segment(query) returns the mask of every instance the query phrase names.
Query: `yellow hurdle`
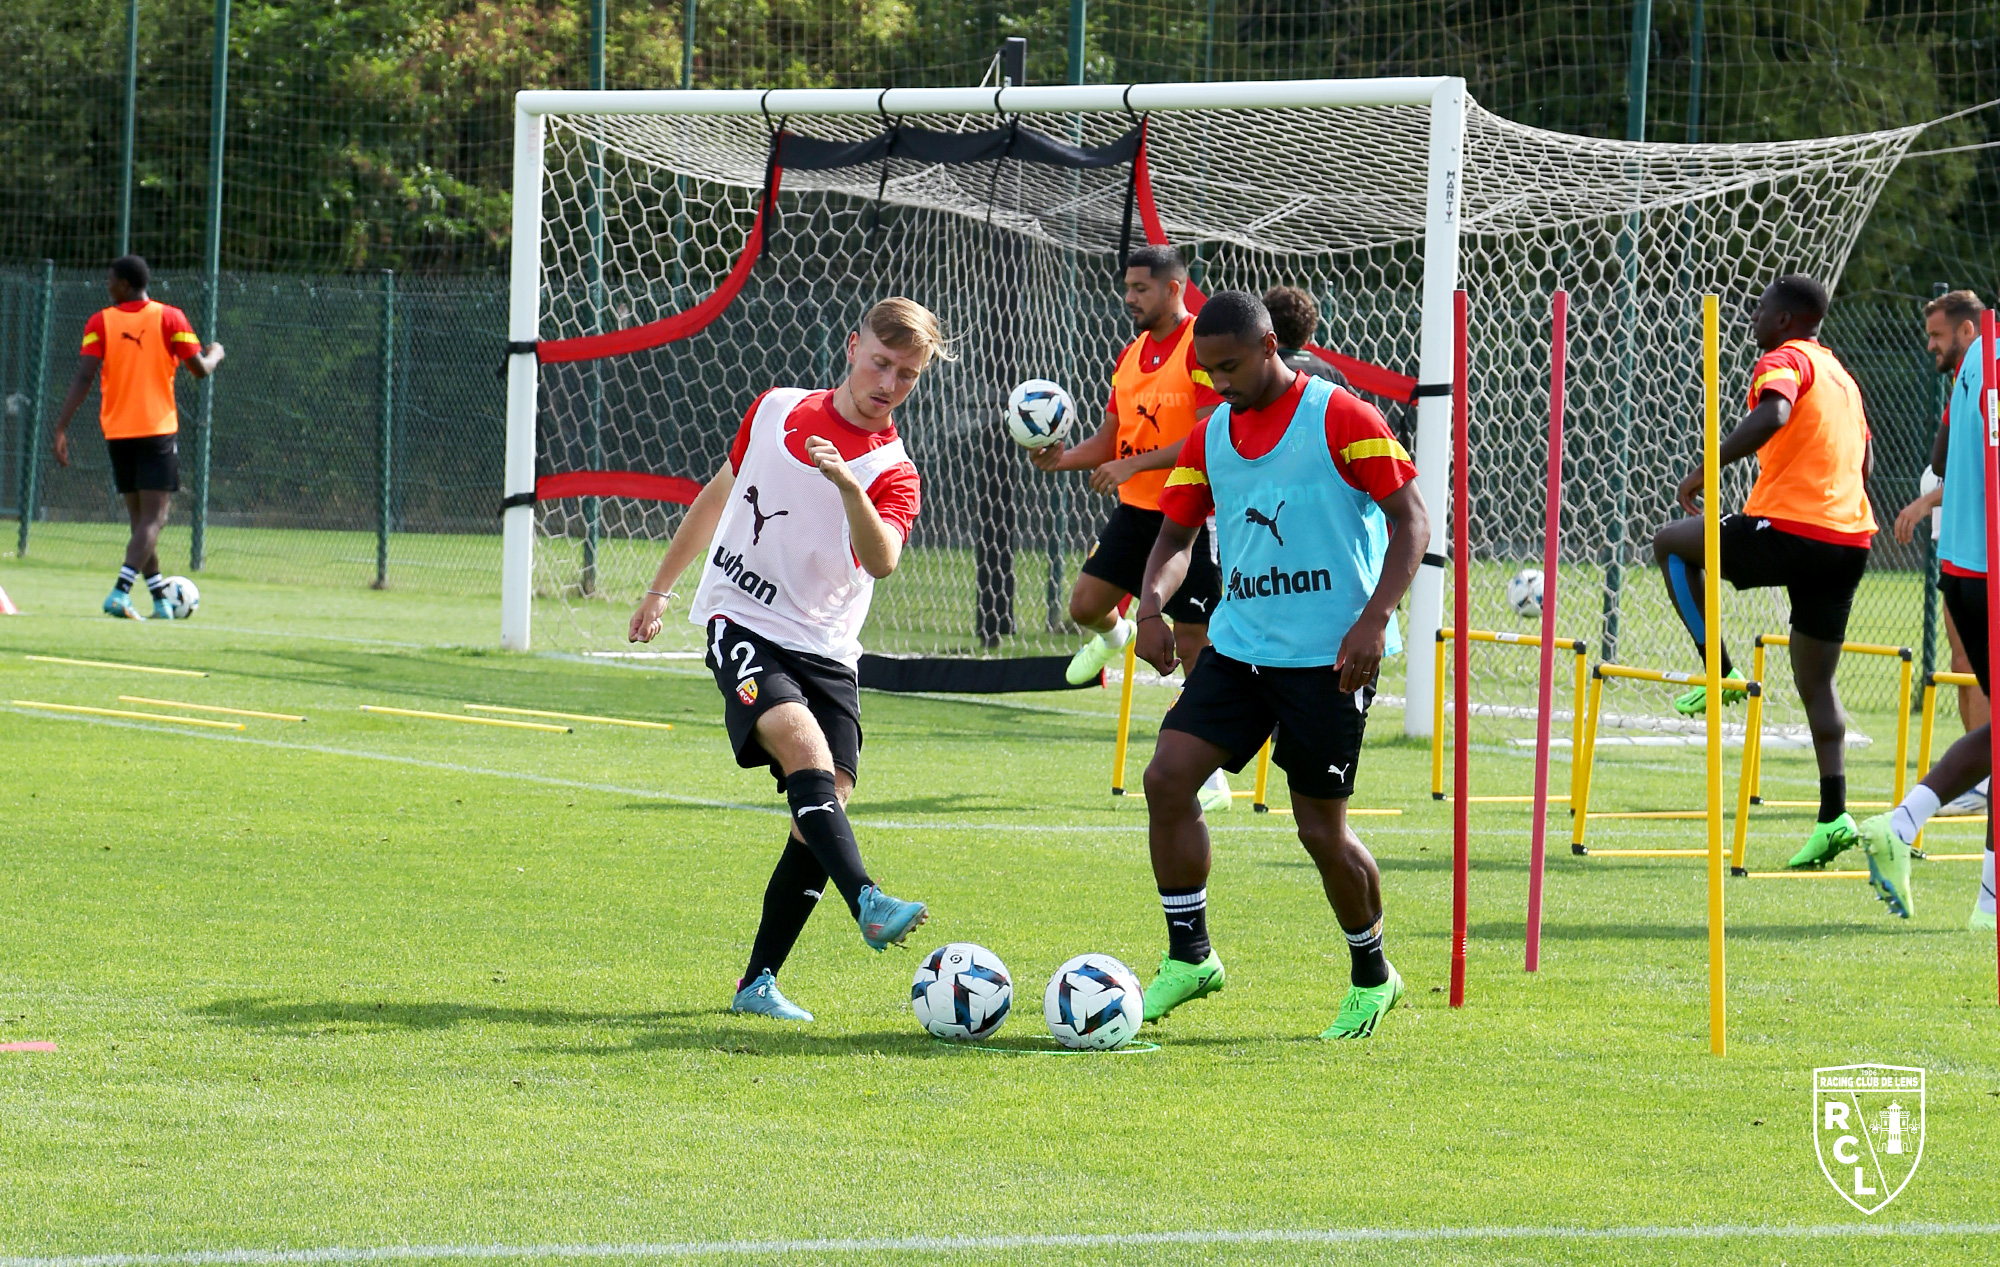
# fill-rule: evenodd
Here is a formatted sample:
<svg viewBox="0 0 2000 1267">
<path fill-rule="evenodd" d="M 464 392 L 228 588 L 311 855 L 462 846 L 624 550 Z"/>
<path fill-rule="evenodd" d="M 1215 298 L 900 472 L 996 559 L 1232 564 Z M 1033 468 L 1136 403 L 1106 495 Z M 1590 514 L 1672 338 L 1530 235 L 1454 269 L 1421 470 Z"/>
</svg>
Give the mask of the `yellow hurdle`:
<svg viewBox="0 0 2000 1267">
<path fill-rule="evenodd" d="M 1753 876 L 1745 867 L 1749 808 L 1754 805 L 1781 807 L 1816 807 L 1819 802 L 1765 801 L 1760 796 L 1763 704 L 1760 691 L 1750 699 L 1740 777 L 1730 872 L 1737 877 Z M 1895 766 L 1891 801 L 1850 801 L 1856 808 L 1888 808 L 1902 801 L 1907 771 L 1913 657 L 1910 648 L 1861 642 L 1843 642 L 1842 653 L 1900 658 L 1899 695 Z M 1790 635 L 1761 633 L 1754 640 L 1752 677 L 1761 682 L 1765 674 L 1767 646 L 1790 647 Z M 1753 873 L 1756 878 L 1778 873 Z"/>
<path fill-rule="evenodd" d="M 1597 736 L 1601 720 L 1603 683 L 1608 679 L 1686 686 L 1706 684 L 1700 674 L 1655 670 L 1607 663 L 1597 665 L 1592 671 L 1580 752 L 1573 756 L 1577 771 L 1573 786 L 1572 852 L 1576 855 L 1598 857 L 1641 857 L 1706 856 L 1706 850 L 1682 851 L 1591 849 L 1586 846 L 1587 824 L 1591 819 L 1646 819 L 1691 820 L 1710 818 L 1710 810 L 1589 811 Z M 1744 683 L 1754 711 L 1761 702 L 1761 682 L 1754 680 Z M 1718 774 L 1716 794 L 1720 795 Z"/>
<path fill-rule="evenodd" d="M 1920 779 L 1929 772 L 1935 721 L 1935 702 L 1938 685 L 1977 687 L 1978 682 L 1975 674 L 1944 671 L 1927 673 L 1923 679 L 1920 709 L 1922 717 L 1917 765 Z M 1911 847 L 1921 851 L 1924 833 L 1920 832 Z"/>
<path fill-rule="evenodd" d="M 1570 794 L 1550 795 L 1549 802 L 1574 802 L 1577 786 L 1577 737 L 1583 722 L 1587 674 L 1587 645 L 1583 640 L 1556 638 L 1555 647 L 1573 654 L 1573 705 Z M 1445 720 L 1444 692 L 1441 685 L 1433 692 L 1432 765 L 1432 800 L 1446 800 L 1443 771 Z M 1468 629 L 1465 635 L 1469 642 L 1540 649 L 1541 636 Z M 1436 632 L 1434 682 L 1444 684 L 1446 648 L 1458 636 L 1455 629 L 1446 626 Z M 1470 796 L 1470 803 L 1533 803 L 1532 795 Z"/>
</svg>

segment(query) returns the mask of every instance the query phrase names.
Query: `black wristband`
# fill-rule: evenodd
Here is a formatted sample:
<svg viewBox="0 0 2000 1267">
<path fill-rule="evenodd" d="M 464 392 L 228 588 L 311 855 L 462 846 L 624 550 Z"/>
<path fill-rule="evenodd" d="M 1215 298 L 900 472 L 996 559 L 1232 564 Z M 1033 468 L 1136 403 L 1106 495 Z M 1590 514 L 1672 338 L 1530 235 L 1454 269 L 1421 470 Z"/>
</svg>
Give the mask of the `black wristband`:
<svg viewBox="0 0 2000 1267">
<path fill-rule="evenodd" d="M 1136 617 L 1134 621 L 1135 625 L 1149 619 L 1160 619 L 1164 620 L 1163 612 L 1157 612 Z"/>
</svg>

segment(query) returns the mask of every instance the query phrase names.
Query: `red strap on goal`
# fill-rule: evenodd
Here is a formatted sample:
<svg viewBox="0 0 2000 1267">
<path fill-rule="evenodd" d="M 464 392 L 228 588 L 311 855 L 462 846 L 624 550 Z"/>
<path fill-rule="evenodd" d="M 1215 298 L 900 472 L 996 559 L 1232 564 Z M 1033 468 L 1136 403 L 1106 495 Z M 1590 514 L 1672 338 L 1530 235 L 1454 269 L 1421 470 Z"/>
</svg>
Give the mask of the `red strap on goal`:
<svg viewBox="0 0 2000 1267">
<path fill-rule="evenodd" d="M 590 471 L 586 470 L 541 476 L 535 482 L 535 500 L 540 501 L 578 497 L 619 497 L 690 505 L 701 490 L 702 484 L 691 479 L 629 471 Z"/>
<path fill-rule="evenodd" d="M 772 163 L 765 197 L 760 202 L 756 217 L 731 272 L 714 292 L 691 309 L 639 326 L 572 338 L 541 341 L 537 347 L 538 359 L 544 364 L 583 361 L 646 350 L 690 337 L 708 326 L 728 308 L 748 280 L 763 248 L 767 213 L 774 208 L 783 169 Z"/>
</svg>

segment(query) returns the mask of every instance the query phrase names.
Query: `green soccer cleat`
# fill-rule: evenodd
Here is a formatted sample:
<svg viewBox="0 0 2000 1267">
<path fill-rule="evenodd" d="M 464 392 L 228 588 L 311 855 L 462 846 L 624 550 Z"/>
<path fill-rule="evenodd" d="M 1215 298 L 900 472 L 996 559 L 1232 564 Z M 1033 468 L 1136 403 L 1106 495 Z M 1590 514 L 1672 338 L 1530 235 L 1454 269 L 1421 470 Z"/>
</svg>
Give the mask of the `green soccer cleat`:
<svg viewBox="0 0 2000 1267">
<path fill-rule="evenodd" d="M 1177 1006 L 1222 990 L 1226 982 L 1225 971 L 1218 955 L 1212 950 L 1199 964 L 1191 964 L 1172 958 L 1170 953 L 1163 955 L 1159 969 L 1144 991 L 1144 1020 L 1148 1022 L 1164 1020 Z"/>
<path fill-rule="evenodd" d="M 1816 824 L 1807 842 L 1788 862 L 1788 867 L 1794 869 L 1819 869 L 1859 841 L 1857 824 L 1850 814 L 1844 813 L 1834 820 Z"/>
<path fill-rule="evenodd" d="M 755 980 L 741 986 L 728 1009 L 731 1013 L 759 1015 L 778 1020 L 808 1022 L 814 1019 L 810 1013 L 791 1003 L 779 990 L 773 974 L 767 969 L 759 974 Z"/>
<path fill-rule="evenodd" d="M 1400 1000 L 1405 990 L 1403 981 L 1391 964 L 1387 981 L 1381 985 L 1372 987 L 1351 986 L 1342 1003 L 1334 1023 L 1321 1033 L 1322 1040 L 1365 1039 L 1373 1034 L 1380 1020 Z"/>
<path fill-rule="evenodd" d="M 1113 648 L 1104 635 L 1099 633 L 1086 643 L 1073 657 L 1065 672 L 1066 681 L 1072 685 L 1082 685 L 1100 676 L 1105 667 L 1115 653 L 1123 650 L 1124 642 Z M 1128 641 L 1135 631 L 1128 627 L 1125 631 Z M 1120 617 L 1120 624 L 1130 624 Z"/>
<path fill-rule="evenodd" d="M 927 909 L 924 903 L 899 901 L 872 884 L 864 887 L 860 894 L 858 922 L 864 941 L 874 950 L 881 951 L 893 944 L 901 944 L 912 930 L 927 920 Z"/>
<path fill-rule="evenodd" d="M 1859 839 L 1867 858 L 1871 885 L 1879 899 L 1887 903 L 1892 913 L 1903 919 L 1911 918 L 1915 910 L 1910 884 L 1911 849 L 1893 830 L 1891 814 L 1886 813 L 1871 817 L 1860 824 L 1858 830 Z"/>
<path fill-rule="evenodd" d="M 129 592 L 114 587 L 101 606 L 104 613 L 116 618 L 139 620 L 145 619 L 133 606 Z"/>
<path fill-rule="evenodd" d="M 1675 710 L 1682 715 L 1691 717 L 1703 715 L 1706 709 L 1706 685 L 1698 685 L 1674 699 Z M 1722 701 L 1725 706 L 1743 701 L 1748 698 L 1747 685 L 1739 672 L 1733 672 L 1723 679 Z M 1731 683 L 1744 684 L 1732 687 Z"/>
</svg>

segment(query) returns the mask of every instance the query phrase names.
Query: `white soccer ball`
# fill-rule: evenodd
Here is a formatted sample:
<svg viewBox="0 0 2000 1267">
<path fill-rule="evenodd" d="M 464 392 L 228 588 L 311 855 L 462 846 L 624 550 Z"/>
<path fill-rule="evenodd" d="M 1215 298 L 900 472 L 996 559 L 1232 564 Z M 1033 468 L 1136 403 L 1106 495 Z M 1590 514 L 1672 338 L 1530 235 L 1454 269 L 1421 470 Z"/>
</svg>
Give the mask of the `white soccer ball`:
<svg viewBox="0 0 2000 1267">
<path fill-rule="evenodd" d="M 1077 414 L 1076 406 L 1064 388 L 1052 381 L 1044 379 L 1030 379 L 1019 384 L 1010 393 L 1005 412 L 1005 423 L 1014 441 L 1027 449 L 1037 449 L 1066 439 L 1074 425 Z"/>
<path fill-rule="evenodd" d="M 912 1006 L 918 1020 L 929 1033 L 941 1039 L 971 1041 L 984 1039 L 997 1032 L 1010 1012 L 1012 1000 L 1012 979 L 1000 958 L 990 950 L 972 943 L 956 942 L 937 949 L 924 959 L 916 971 L 911 991 Z"/>
<path fill-rule="evenodd" d="M 1508 580 L 1506 588 L 1506 601 L 1515 613 L 1525 619 L 1538 618 L 1542 612 L 1544 587 L 1544 573 L 1536 569 L 1523 569 Z"/>
<path fill-rule="evenodd" d="M 1143 992 L 1135 974 L 1121 962 L 1104 954 L 1084 954 L 1069 960 L 1056 971 L 1045 992 L 1045 1018 L 1056 1040 L 1067 1048 L 1109 1050 L 1122 1046 L 1136 1034 L 1143 1021 Z"/>
<path fill-rule="evenodd" d="M 192 617 L 200 604 L 200 595 L 195 583 L 186 577 L 176 576 L 165 579 L 165 598 L 175 620 L 184 620 Z"/>
</svg>

